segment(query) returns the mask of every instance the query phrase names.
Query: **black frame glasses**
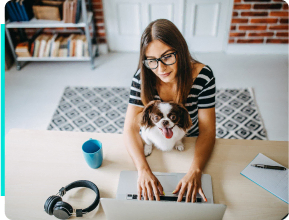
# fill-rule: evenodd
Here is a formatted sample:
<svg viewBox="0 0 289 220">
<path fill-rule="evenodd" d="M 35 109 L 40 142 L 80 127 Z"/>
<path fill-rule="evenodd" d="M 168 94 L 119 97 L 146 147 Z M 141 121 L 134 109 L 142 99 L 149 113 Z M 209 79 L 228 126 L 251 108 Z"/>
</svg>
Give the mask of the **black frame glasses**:
<svg viewBox="0 0 289 220">
<path fill-rule="evenodd" d="M 142 61 L 145 66 L 149 69 L 154 69 L 158 68 L 159 61 L 163 63 L 165 65 L 171 65 L 175 64 L 177 60 L 176 57 L 177 51 L 175 51 L 175 52 L 167 54 L 164 55 L 157 59 L 147 59 Z M 175 57 L 175 62 L 171 64 L 168 64 L 164 63 L 162 59 L 169 55 L 171 55 L 172 53 Z M 157 62 L 157 66 L 154 68 L 150 68 L 148 63 L 146 62 L 154 60 Z"/>
</svg>

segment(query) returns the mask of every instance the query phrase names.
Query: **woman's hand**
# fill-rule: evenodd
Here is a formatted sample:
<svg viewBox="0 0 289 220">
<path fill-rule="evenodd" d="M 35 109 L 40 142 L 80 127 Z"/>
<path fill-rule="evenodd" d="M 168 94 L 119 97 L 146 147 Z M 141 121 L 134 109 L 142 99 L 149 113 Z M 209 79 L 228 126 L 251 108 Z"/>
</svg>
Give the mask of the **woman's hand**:
<svg viewBox="0 0 289 220">
<path fill-rule="evenodd" d="M 156 200 L 160 202 L 160 198 L 159 194 L 164 195 L 163 190 L 163 188 L 159 181 L 154 175 L 151 171 L 146 170 L 142 170 L 138 172 L 138 180 L 137 184 L 138 192 L 138 200 L 142 199 L 141 198 L 141 195 L 143 195 L 144 200 L 154 200 L 153 196 L 155 195 Z"/>
<path fill-rule="evenodd" d="M 207 202 L 207 200 L 205 196 L 201 187 L 201 179 L 202 173 L 200 170 L 196 170 L 191 173 L 188 173 L 181 179 L 176 188 L 173 192 L 173 194 L 179 192 L 178 199 L 177 201 L 180 202 L 182 201 L 183 196 L 185 192 L 187 192 L 186 197 L 186 202 L 195 202 L 196 198 L 197 192 L 201 195 L 204 201 Z"/>
</svg>

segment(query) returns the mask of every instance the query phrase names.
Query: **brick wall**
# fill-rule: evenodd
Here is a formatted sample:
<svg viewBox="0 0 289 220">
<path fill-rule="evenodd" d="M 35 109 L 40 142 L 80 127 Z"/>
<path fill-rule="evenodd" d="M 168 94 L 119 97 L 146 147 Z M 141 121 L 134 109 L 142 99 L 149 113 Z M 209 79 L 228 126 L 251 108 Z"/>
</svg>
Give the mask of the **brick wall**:
<svg viewBox="0 0 289 220">
<path fill-rule="evenodd" d="M 91 0 L 93 5 L 93 10 L 94 14 L 95 24 L 97 32 L 98 42 L 101 43 L 106 43 L 106 36 L 104 24 L 104 18 L 103 7 L 102 0 Z"/>
<path fill-rule="evenodd" d="M 285 1 L 279 0 L 234 0 L 234 4 L 229 41 L 230 44 L 248 43 L 269 44 L 280 44 L 278 43 L 288 44 L 288 5 Z"/>
</svg>

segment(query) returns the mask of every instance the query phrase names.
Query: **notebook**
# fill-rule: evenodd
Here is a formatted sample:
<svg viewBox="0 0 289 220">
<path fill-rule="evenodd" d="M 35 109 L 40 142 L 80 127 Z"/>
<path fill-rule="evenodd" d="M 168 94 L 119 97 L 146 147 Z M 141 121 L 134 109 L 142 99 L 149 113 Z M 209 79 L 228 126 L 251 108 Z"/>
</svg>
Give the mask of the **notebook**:
<svg viewBox="0 0 289 220">
<path fill-rule="evenodd" d="M 288 203 L 288 169 L 284 171 L 279 170 L 265 169 L 253 167 L 252 168 L 251 164 L 262 164 L 278 166 L 284 166 L 280 164 L 269 158 L 261 153 L 259 153 L 250 163 L 240 174 L 241 174 L 260 186 L 268 191 L 280 199 L 287 203 Z"/>
</svg>

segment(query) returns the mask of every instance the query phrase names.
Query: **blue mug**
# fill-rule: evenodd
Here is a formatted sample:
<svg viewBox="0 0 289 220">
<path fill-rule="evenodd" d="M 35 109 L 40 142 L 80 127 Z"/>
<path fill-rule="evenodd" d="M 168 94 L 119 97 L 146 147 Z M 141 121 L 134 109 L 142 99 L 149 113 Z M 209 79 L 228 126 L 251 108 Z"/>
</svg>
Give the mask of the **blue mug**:
<svg viewBox="0 0 289 220">
<path fill-rule="evenodd" d="M 91 139 L 87 141 L 82 145 L 82 149 L 84 157 L 87 163 L 91 168 L 95 169 L 100 167 L 102 163 L 103 159 L 103 155 L 102 144 L 100 141 L 92 139 Z"/>
</svg>

